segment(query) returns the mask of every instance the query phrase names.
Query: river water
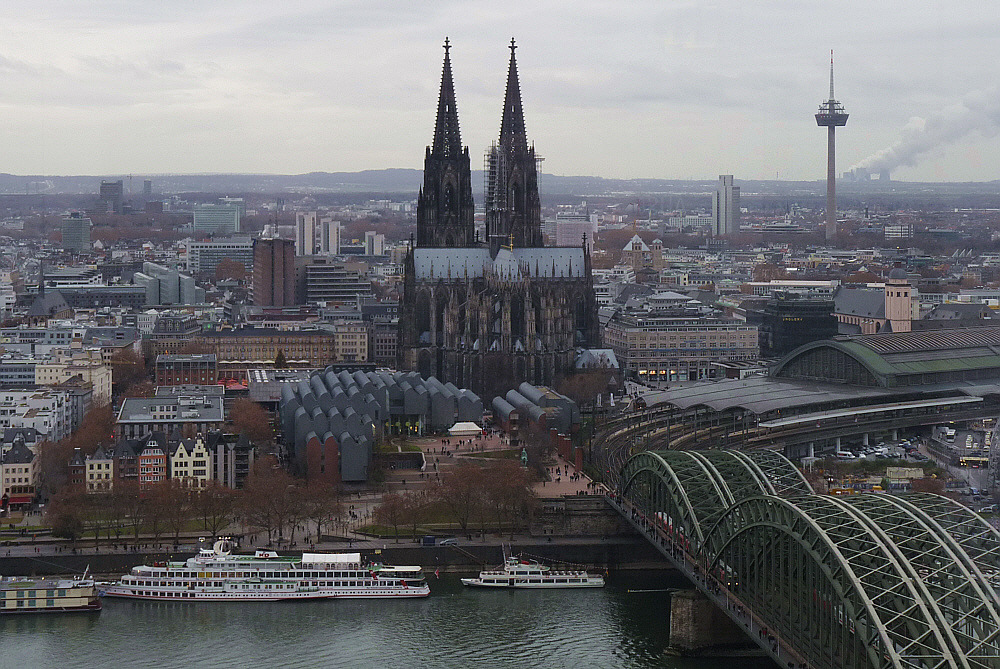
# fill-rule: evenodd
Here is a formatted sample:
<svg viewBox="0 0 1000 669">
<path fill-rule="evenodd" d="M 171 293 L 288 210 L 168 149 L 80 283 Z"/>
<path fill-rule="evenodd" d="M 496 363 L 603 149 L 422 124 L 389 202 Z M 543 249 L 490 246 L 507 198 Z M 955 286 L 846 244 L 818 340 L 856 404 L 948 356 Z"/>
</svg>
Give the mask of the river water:
<svg viewBox="0 0 1000 669">
<path fill-rule="evenodd" d="M 612 573 L 604 589 L 528 591 L 489 591 L 462 587 L 456 574 L 443 574 L 439 580 L 430 575 L 432 596 L 421 600 L 352 600 L 276 603 L 211 603 L 151 602 L 105 599 L 102 613 L 0 617 L 0 667 L 16 669 L 68 669 L 100 666 L 187 669 L 193 667 L 360 667 L 364 669 L 484 667 L 523 668 L 629 668 L 712 669 L 737 666 L 749 669 L 774 668 L 768 660 L 735 660 L 679 659 L 664 655 L 668 634 L 667 618 L 669 594 L 662 590 L 683 585 L 678 577 L 667 574 Z"/>
</svg>

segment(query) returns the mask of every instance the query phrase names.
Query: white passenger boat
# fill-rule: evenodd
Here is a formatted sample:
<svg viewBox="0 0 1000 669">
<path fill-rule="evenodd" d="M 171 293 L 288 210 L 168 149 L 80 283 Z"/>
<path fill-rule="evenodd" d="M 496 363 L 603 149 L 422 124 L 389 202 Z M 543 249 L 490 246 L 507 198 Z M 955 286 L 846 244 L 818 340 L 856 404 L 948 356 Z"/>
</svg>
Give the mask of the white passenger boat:
<svg viewBox="0 0 1000 669">
<path fill-rule="evenodd" d="M 103 596 L 150 600 L 183 601 L 263 601 L 344 598 L 426 597 L 430 592 L 420 566 L 393 566 L 363 562 L 361 553 L 303 553 L 301 557 L 283 557 L 272 551 L 257 550 L 253 555 L 232 554 L 230 541 L 220 540 L 210 549 L 201 549 L 198 554 L 184 562 L 164 562 L 138 566 L 116 583 L 107 585 L 102 592 Z"/>
<path fill-rule="evenodd" d="M 603 587 L 605 584 L 603 576 L 591 574 L 585 571 L 554 570 L 537 562 L 516 557 L 505 557 L 505 563 L 499 568 L 481 571 L 478 577 L 461 579 L 464 586 L 492 588 L 520 588 L 531 589 Z"/>
</svg>

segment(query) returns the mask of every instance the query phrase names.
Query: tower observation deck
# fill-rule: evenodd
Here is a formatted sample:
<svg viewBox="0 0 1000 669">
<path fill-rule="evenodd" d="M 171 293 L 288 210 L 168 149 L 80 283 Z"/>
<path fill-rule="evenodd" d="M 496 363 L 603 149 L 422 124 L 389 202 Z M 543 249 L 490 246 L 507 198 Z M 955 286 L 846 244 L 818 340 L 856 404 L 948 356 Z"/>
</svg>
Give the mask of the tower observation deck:
<svg viewBox="0 0 1000 669">
<path fill-rule="evenodd" d="M 836 235 L 836 170 L 835 147 L 835 128 L 839 126 L 847 126 L 848 114 L 841 103 L 835 99 L 834 90 L 833 54 L 831 49 L 830 72 L 830 88 L 829 99 L 821 104 L 815 116 L 818 127 L 828 127 L 827 199 L 825 235 L 828 241 Z"/>
</svg>

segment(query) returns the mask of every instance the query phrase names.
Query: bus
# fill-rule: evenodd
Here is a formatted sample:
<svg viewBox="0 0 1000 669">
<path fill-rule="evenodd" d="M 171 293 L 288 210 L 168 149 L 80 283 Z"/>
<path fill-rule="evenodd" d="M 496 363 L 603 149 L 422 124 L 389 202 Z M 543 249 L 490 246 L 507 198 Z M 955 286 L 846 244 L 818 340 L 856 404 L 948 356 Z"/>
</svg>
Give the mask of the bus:
<svg viewBox="0 0 1000 669">
<path fill-rule="evenodd" d="M 958 466 L 962 467 L 979 468 L 988 468 L 989 458 L 978 456 L 963 456 L 959 458 Z"/>
</svg>

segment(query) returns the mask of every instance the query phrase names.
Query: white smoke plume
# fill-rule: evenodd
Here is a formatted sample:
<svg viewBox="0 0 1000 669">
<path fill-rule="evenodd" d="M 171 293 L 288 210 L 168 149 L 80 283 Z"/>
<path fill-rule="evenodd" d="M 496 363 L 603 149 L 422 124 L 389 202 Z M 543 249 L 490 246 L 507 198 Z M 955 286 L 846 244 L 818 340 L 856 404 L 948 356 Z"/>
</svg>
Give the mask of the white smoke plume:
<svg viewBox="0 0 1000 669">
<path fill-rule="evenodd" d="M 991 88 L 969 93 L 959 103 L 949 106 L 926 118 L 912 117 L 902 129 L 899 141 L 887 148 L 879 151 L 852 166 L 851 171 L 862 170 L 873 174 L 891 171 L 898 167 L 915 165 L 924 157 L 975 132 L 988 136 L 996 134 L 1000 128 L 1000 88 Z"/>
</svg>

